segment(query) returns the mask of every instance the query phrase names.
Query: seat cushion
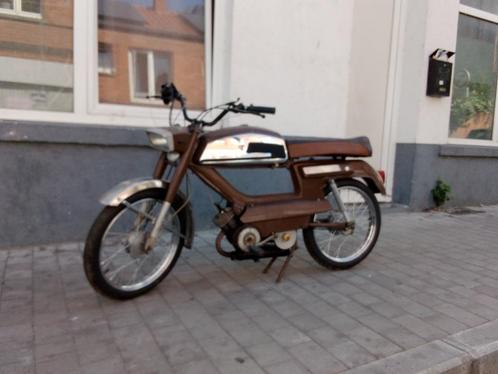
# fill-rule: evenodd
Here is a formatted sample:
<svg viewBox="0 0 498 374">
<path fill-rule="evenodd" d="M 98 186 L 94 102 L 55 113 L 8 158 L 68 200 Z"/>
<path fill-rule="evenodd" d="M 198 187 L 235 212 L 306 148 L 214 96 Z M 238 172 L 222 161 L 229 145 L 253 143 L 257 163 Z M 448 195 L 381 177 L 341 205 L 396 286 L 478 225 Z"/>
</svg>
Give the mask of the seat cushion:
<svg viewBox="0 0 498 374">
<path fill-rule="evenodd" d="M 310 157 L 317 156 L 323 156 L 358 157 L 369 157 L 372 155 L 372 151 L 369 139 L 366 137 L 357 137 L 355 138 L 346 139 L 326 138 L 302 139 L 286 139 L 288 149 L 289 157 L 292 158 Z"/>
</svg>

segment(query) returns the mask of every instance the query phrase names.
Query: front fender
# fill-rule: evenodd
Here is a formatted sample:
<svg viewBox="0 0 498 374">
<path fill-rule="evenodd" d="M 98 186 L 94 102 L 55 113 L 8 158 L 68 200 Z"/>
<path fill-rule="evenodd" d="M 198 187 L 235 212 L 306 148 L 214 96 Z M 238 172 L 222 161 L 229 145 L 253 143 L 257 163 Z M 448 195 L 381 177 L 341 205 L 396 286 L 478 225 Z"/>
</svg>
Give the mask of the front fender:
<svg viewBox="0 0 498 374">
<path fill-rule="evenodd" d="M 110 206 L 119 206 L 120 204 L 131 196 L 141 191 L 149 189 L 155 189 L 157 188 L 167 190 L 168 185 L 164 180 L 145 178 L 139 178 L 135 179 L 124 181 L 115 186 L 105 193 L 99 200 L 103 205 Z M 187 198 L 181 191 L 177 191 L 177 199 L 181 199 L 181 203 L 185 216 L 185 231 L 184 246 L 188 248 L 192 248 L 194 228 L 192 210 L 190 202 L 186 203 Z"/>
<path fill-rule="evenodd" d="M 110 206 L 118 206 L 125 200 L 136 193 L 144 190 L 156 188 L 167 188 L 166 182 L 156 179 L 142 178 L 135 179 L 124 181 L 115 186 L 106 192 L 99 200 L 103 205 Z"/>
</svg>

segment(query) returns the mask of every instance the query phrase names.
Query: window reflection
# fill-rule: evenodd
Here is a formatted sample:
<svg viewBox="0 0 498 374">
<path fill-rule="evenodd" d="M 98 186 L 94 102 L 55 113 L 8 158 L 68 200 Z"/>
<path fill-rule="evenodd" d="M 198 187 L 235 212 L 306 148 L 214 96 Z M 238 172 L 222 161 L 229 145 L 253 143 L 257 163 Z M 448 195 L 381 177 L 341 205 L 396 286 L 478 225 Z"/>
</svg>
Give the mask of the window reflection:
<svg viewBox="0 0 498 374">
<path fill-rule="evenodd" d="M 453 91 L 450 122 L 450 136 L 455 138 L 492 139 L 496 92 L 498 64 L 497 45 L 497 26 L 492 23 L 480 20 L 464 15 L 460 15 L 459 21 L 453 85 Z"/>
<path fill-rule="evenodd" d="M 73 110 L 73 4 L 72 0 L 57 0 L 43 1 L 43 9 L 41 0 L 0 0 L 0 108 L 36 110 L 64 111 L 68 112 Z"/>
<path fill-rule="evenodd" d="M 151 105 L 159 102 L 145 98 L 160 93 L 160 86 L 167 81 L 173 81 L 187 97 L 191 108 L 205 108 L 204 29 L 204 0 L 99 0 L 99 42 L 111 46 L 114 64 L 112 75 L 99 74 L 99 101 L 105 103 L 132 105 Z"/>
</svg>

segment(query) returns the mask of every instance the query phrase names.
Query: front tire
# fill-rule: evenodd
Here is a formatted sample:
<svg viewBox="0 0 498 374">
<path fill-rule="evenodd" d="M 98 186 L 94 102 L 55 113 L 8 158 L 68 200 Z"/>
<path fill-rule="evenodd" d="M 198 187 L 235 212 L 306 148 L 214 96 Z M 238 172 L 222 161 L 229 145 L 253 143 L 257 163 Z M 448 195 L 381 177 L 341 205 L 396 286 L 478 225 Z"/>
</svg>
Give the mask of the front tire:
<svg viewBox="0 0 498 374">
<path fill-rule="evenodd" d="M 183 200 L 177 197 L 172 204 L 154 247 L 149 251 L 145 251 L 145 242 L 152 225 L 152 220 L 156 217 L 165 198 L 166 190 L 162 189 L 151 189 L 136 193 L 126 200 L 126 204 L 105 207 L 96 219 L 89 232 L 85 245 L 83 257 L 84 268 L 87 279 L 95 290 L 106 296 L 116 299 L 128 299 L 144 294 L 153 288 L 165 278 L 174 266 L 180 255 L 186 233 L 186 217 Z"/>
<path fill-rule="evenodd" d="M 379 235 L 381 224 L 381 216 L 378 202 L 374 194 L 367 185 L 353 179 L 336 181 L 340 196 L 343 201 L 350 221 L 354 221 L 354 228 L 342 231 L 313 227 L 303 229 L 303 238 L 307 249 L 313 259 L 323 266 L 330 269 L 345 269 L 353 267 L 367 257 L 374 247 Z M 344 222 L 344 215 L 337 209 L 338 204 L 331 192 L 326 196 L 333 208 L 331 211 L 313 216 L 315 220 L 337 222 Z"/>
</svg>

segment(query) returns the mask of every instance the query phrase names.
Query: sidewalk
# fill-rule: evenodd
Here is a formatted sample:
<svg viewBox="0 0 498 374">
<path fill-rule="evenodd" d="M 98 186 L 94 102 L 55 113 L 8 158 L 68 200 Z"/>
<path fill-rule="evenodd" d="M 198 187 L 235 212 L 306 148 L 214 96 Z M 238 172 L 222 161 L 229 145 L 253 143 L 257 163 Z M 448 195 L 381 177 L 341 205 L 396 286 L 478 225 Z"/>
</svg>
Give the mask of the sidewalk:
<svg viewBox="0 0 498 374">
<path fill-rule="evenodd" d="M 213 247 L 196 238 L 193 251 L 184 250 L 176 268 L 153 292 L 132 301 L 117 302 L 96 295 L 87 283 L 82 270 L 80 244 L 0 251 L 0 373 L 182 373 L 251 373 L 291 374 L 296 373 L 414 373 L 418 372 L 475 373 L 498 366 L 498 207 L 480 208 L 484 213 L 452 216 L 444 213 L 392 213 L 384 215 L 382 232 L 376 248 L 364 262 L 349 271 L 327 271 L 311 260 L 302 244 L 280 285 L 274 283 L 281 259 L 266 276 L 260 273 L 265 263 L 233 262 L 218 255 Z M 215 232 L 204 232 L 201 237 L 213 243 Z"/>
</svg>

